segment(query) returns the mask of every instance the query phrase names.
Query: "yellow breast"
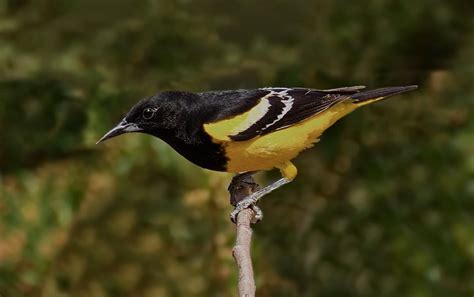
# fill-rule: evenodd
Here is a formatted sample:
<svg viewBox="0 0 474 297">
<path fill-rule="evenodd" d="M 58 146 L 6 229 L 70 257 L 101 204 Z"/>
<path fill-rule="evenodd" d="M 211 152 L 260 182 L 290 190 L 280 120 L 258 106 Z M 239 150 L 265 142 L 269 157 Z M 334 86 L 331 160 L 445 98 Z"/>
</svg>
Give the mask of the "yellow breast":
<svg viewBox="0 0 474 297">
<path fill-rule="evenodd" d="M 296 157 L 300 152 L 309 147 L 319 140 L 320 135 L 329 127 L 342 117 L 354 110 L 358 106 L 348 101 L 344 101 L 323 112 L 287 128 L 269 133 L 246 141 L 231 141 L 220 128 L 226 125 L 219 125 L 219 131 L 216 131 L 216 127 L 211 124 L 205 125 L 205 130 L 211 135 L 220 135 L 215 141 L 224 146 L 226 155 L 229 160 L 227 164 L 227 172 L 241 172 L 261 170 L 268 170 L 280 165 Z M 232 127 L 232 118 L 227 124 Z"/>
</svg>

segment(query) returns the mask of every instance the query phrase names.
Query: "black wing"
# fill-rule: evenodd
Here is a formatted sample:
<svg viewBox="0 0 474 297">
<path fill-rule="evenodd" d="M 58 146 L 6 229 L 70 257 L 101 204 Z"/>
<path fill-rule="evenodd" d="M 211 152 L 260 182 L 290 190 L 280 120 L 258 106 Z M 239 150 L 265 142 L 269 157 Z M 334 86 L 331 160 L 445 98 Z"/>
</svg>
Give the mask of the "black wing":
<svg viewBox="0 0 474 297">
<path fill-rule="evenodd" d="M 250 123 L 246 129 L 235 134 L 229 135 L 229 138 L 236 141 L 244 141 L 262 135 L 288 127 L 328 109 L 336 104 L 349 98 L 350 95 L 358 92 L 365 87 L 361 86 L 326 90 L 320 90 L 300 88 L 266 88 L 261 90 L 269 91 L 259 100 L 267 100 L 267 111 L 259 118 Z"/>
</svg>

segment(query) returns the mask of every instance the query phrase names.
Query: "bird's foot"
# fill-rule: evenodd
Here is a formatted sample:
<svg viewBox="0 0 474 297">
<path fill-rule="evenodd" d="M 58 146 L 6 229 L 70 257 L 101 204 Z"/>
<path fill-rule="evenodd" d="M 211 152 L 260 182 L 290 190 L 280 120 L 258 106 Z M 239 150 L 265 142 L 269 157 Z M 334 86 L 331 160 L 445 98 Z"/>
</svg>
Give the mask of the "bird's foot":
<svg viewBox="0 0 474 297">
<path fill-rule="evenodd" d="M 257 222 L 263 218 L 263 214 L 260 209 L 255 205 L 262 197 L 280 187 L 290 182 L 291 180 L 286 178 L 282 178 L 269 185 L 252 193 L 237 203 L 234 210 L 230 214 L 231 221 L 235 223 L 237 218 L 238 213 L 244 209 L 251 207 L 255 211 L 256 215 Z"/>
<path fill-rule="evenodd" d="M 255 195 L 250 195 L 244 199 L 239 202 L 231 213 L 230 218 L 233 223 L 236 223 L 238 214 L 243 210 L 249 208 L 253 210 L 255 214 L 252 223 L 256 223 L 262 220 L 263 218 L 263 213 L 261 209 L 256 205 L 257 200 L 258 202 L 258 197 Z"/>
</svg>

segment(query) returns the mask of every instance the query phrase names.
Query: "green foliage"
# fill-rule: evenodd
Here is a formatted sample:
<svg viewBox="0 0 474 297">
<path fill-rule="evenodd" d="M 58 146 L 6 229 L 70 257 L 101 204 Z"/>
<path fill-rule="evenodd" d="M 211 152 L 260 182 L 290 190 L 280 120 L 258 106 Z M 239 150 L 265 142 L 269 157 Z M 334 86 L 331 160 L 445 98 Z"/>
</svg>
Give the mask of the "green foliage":
<svg viewBox="0 0 474 297">
<path fill-rule="evenodd" d="M 0 0 L 0 296 L 235 296 L 237 275 L 230 253 L 235 231 L 228 219 L 229 208 L 226 188 L 231 176 L 197 169 L 160 141 L 144 135 L 124 136 L 97 147 L 94 142 L 138 99 L 164 89 L 198 90 L 271 86 L 303 86 L 320 88 L 364 84 L 371 87 L 419 83 L 420 90 L 353 113 L 329 130 L 315 148 L 303 153 L 296 161 L 300 174 L 294 182 L 261 201 L 266 220 L 255 227 L 254 258 L 259 296 L 471 296 L 474 292 L 474 215 L 474 84 L 474 11 L 471 1 L 367 1 L 363 3 L 342 1 L 264 1 L 232 0 L 224 2 L 155 0 L 142 1 L 82 0 Z M 262 178 L 264 183 L 277 175 L 271 172 Z"/>
</svg>

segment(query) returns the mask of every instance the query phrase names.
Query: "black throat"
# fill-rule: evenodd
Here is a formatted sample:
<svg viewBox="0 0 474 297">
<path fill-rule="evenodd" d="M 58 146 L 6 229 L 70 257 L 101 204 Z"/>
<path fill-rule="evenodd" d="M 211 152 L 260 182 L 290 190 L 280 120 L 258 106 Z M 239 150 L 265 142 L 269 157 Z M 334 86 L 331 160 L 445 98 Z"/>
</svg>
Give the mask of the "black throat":
<svg viewBox="0 0 474 297">
<path fill-rule="evenodd" d="M 221 145 L 212 142 L 211 138 L 203 131 L 196 131 L 192 136 L 186 135 L 188 137 L 182 137 L 178 131 L 174 129 L 170 130 L 150 131 L 143 131 L 146 133 L 158 137 L 167 143 L 176 151 L 188 160 L 197 165 L 204 168 L 216 171 L 226 171 L 227 158 Z"/>
</svg>

